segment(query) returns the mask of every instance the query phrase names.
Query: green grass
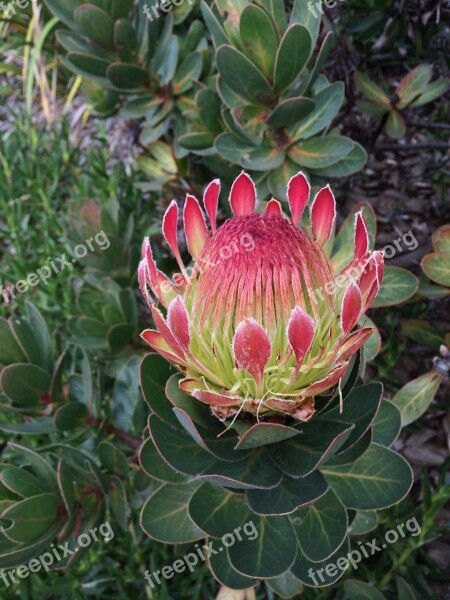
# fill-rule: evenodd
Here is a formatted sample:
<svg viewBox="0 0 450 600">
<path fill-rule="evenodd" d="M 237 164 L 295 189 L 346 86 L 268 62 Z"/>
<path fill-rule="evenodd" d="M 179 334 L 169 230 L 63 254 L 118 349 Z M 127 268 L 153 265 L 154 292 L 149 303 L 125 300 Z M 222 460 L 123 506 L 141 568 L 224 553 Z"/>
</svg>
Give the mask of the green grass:
<svg viewBox="0 0 450 600">
<path fill-rule="evenodd" d="M 2 255 L 0 270 L 0 284 L 5 289 L 23 279 L 65 252 L 66 242 L 62 223 L 69 201 L 78 198 L 92 198 L 105 204 L 111 197 L 116 197 L 122 206 L 138 214 L 142 211 L 142 193 L 135 188 L 133 179 L 127 175 L 121 163 L 109 164 L 109 147 L 101 129 L 86 153 L 69 143 L 69 128 L 66 122 L 58 124 L 51 130 L 37 128 L 19 115 L 11 116 L 15 123 L 15 129 L 11 134 L 0 139 L 0 244 Z M 22 294 L 17 294 L 11 305 L 7 307 L 4 299 L 0 294 L 0 315 L 6 316 L 14 311 L 22 309 L 25 298 L 36 303 L 45 314 L 59 319 L 68 312 L 73 301 L 73 280 L 83 266 L 78 264 L 61 275 L 53 275 L 46 286 L 42 283 Z M 145 229 L 145 218 L 139 221 Z"/>
</svg>

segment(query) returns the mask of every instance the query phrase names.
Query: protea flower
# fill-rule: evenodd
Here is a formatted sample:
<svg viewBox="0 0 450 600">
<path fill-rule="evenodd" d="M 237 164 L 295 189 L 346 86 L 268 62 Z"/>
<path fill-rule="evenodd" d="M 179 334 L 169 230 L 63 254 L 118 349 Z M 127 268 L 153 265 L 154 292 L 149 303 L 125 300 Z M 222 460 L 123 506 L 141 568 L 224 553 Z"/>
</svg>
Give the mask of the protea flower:
<svg viewBox="0 0 450 600">
<path fill-rule="evenodd" d="M 310 185 L 302 172 L 293 177 L 288 184 L 288 196 L 291 218 L 285 216 L 278 200 L 270 199 L 263 213 L 256 212 L 256 189 L 250 177 L 243 172 L 234 182 L 229 199 L 234 216 L 217 229 L 216 218 L 221 182 L 215 179 L 206 189 L 203 202 L 211 226 L 208 230 L 202 208 L 195 197 L 188 195 L 184 207 L 184 228 L 188 249 L 194 260 L 193 267 L 188 270 L 182 261 L 177 241 L 178 207 L 174 200 L 169 207 L 163 220 L 163 233 L 180 267 L 172 281 L 157 268 L 148 238 L 144 241 L 139 273 L 140 286 L 150 305 L 156 328 L 141 333 L 147 343 L 186 375 L 179 387 L 199 401 L 210 405 L 215 415 L 223 420 L 242 412 L 268 418 L 280 413 L 306 421 L 314 414 L 315 397 L 333 392 L 344 377 L 352 357 L 364 344 L 373 331 L 370 327 L 358 328 L 358 323 L 375 299 L 383 277 L 383 256 L 381 252 L 369 252 L 368 229 L 360 212 L 355 216 L 354 259 L 339 273 L 334 273 L 326 248 L 334 227 L 336 212 L 335 199 L 329 186 L 320 190 L 311 203 L 309 211 L 310 228 L 298 227 L 310 196 Z M 166 319 L 158 306 L 159 302 L 167 311 Z"/>
</svg>

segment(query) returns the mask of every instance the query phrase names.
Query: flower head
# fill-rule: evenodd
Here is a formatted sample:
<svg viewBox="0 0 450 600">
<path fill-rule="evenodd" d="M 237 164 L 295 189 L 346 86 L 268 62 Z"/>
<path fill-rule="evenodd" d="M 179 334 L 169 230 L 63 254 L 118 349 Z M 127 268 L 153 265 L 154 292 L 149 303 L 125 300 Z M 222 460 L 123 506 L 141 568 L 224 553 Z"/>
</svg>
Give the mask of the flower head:
<svg viewBox="0 0 450 600">
<path fill-rule="evenodd" d="M 291 218 L 284 216 L 280 203 L 273 198 L 267 205 L 264 213 L 256 212 L 256 189 L 250 177 L 243 172 L 234 182 L 229 197 L 234 216 L 217 229 L 216 217 L 220 188 L 218 179 L 212 182 L 205 191 L 204 206 L 211 228 L 209 232 L 200 204 L 192 195 L 187 196 L 183 215 L 187 246 L 195 262 L 190 273 L 182 261 L 177 242 L 178 207 L 175 201 L 169 206 L 163 221 L 163 233 L 182 271 L 169 280 L 156 266 L 148 238 L 144 241 L 139 273 L 140 286 L 150 306 L 157 329 L 144 331 L 142 336 L 154 350 L 161 354 L 186 375 L 179 386 L 198 400 L 211 406 L 215 415 L 223 420 L 242 411 L 260 416 L 283 413 L 306 421 L 314 414 L 314 397 L 333 391 L 347 371 L 350 360 L 372 333 L 372 328 L 358 328 L 358 322 L 374 301 L 380 287 L 383 274 L 383 258 L 380 252 L 369 252 L 368 231 L 362 215 L 358 213 L 355 220 L 354 259 L 339 273 L 334 272 L 325 248 L 333 233 L 336 211 L 334 195 L 328 186 L 319 191 L 310 205 L 310 228 L 298 227 L 310 195 L 310 186 L 302 172 L 292 178 L 287 187 Z M 166 318 L 157 306 L 159 302 L 166 310 Z"/>
</svg>

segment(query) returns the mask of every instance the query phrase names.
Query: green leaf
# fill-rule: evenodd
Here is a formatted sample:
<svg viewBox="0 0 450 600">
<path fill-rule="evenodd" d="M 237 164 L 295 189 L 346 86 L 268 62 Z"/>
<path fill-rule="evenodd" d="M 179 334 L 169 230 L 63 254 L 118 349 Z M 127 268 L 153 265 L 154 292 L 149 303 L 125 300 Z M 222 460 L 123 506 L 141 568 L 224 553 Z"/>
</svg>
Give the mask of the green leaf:
<svg viewBox="0 0 450 600">
<path fill-rule="evenodd" d="M 187 394 L 180 389 L 179 384 L 182 379 L 184 379 L 184 374 L 176 373 L 169 378 L 166 387 L 166 395 L 168 399 L 174 407 L 177 407 L 185 411 L 195 423 L 206 428 L 218 429 L 219 421 L 212 414 L 209 406 L 202 403 Z"/>
<path fill-rule="evenodd" d="M 114 34 L 114 22 L 108 13 L 96 6 L 87 4 L 83 4 L 76 9 L 74 15 L 75 22 L 80 32 L 84 36 L 88 38 L 103 48 L 109 50 L 113 50 L 114 46 L 113 40 Z"/>
<path fill-rule="evenodd" d="M 393 267 L 387 266 L 384 271 L 384 275 L 381 287 L 373 306 L 375 308 L 395 305 L 404 302 L 413 296 L 417 291 L 419 283 L 417 278 L 413 274 L 406 270 L 399 267 Z"/>
<path fill-rule="evenodd" d="M 232 133 L 223 133 L 217 137 L 214 144 L 217 151 L 223 158 L 246 169 L 261 171 L 271 170 L 280 167 L 284 160 L 284 152 L 276 148 L 266 147 L 254 147 L 250 142 L 246 142 Z"/>
<path fill-rule="evenodd" d="M 360 72 L 356 72 L 354 76 L 355 82 L 357 86 L 360 90 L 368 99 L 373 101 L 377 105 L 381 108 L 388 110 L 391 104 L 389 97 L 383 90 L 383 89 L 376 84 L 364 73 Z"/>
<path fill-rule="evenodd" d="M 144 357 L 141 365 L 140 374 L 142 391 L 145 399 L 153 412 L 161 419 L 165 422 L 175 427 L 179 427 L 179 423 L 172 411 L 172 406 L 166 397 L 166 384 L 168 380 L 175 371 L 173 367 L 161 356 L 157 354 L 150 353 Z"/>
<path fill-rule="evenodd" d="M 379 408 L 382 398 L 383 387 L 381 383 L 373 382 L 373 383 L 356 386 L 344 400 L 342 412 L 339 405 L 323 413 L 324 418 L 328 421 L 341 420 L 347 423 L 355 423 L 355 427 L 344 444 L 340 448 L 339 453 L 347 450 L 362 438 L 374 420 Z"/>
<path fill-rule="evenodd" d="M 192 151 L 208 149 L 212 147 L 216 138 L 216 134 L 208 132 L 200 132 L 196 133 L 190 133 L 180 136 L 179 141 L 180 145 L 187 149 Z"/>
<path fill-rule="evenodd" d="M 206 1 L 202 0 L 201 5 L 201 9 L 204 20 L 212 36 L 216 48 L 229 42 L 224 29 L 212 10 L 209 6 Z"/>
<path fill-rule="evenodd" d="M 186 482 L 187 477 L 179 473 L 170 467 L 164 459 L 160 455 L 156 449 L 154 444 L 151 438 L 148 438 L 141 447 L 139 457 L 140 463 L 143 469 L 150 477 L 166 483 L 172 483 L 174 484 Z"/>
<path fill-rule="evenodd" d="M 26 309 L 29 323 L 33 331 L 40 357 L 39 365 L 51 372 L 54 367 L 54 362 L 52 346 L 52 342 L 49 331 L 44 319 L 39 311 L 32 303 L 27 301 L 26 304 Z"/>
<path fill-rule="evenodd" d="M 376 528 L 378 522 L 377 511 L 357 511 L 356 515 L 351 525 L 351 535 L 365 535 Z"/>
<path fill-rule="evenodd" d="M 282 166 L 275 170 L 270 171 L 268 179 L 269 187 L 270 191 L 274 197 L 280 200 L 287 201 L 287 187 L 288 183 L 293 176 L 297 174 L 299 170 L 297 165 L 287 158 L 286 159 Z"/>
<path fill-rule="evenodd" d="M 203 64 L 203 60 L 201 54 L 197 52 L 195 52 L 186 57 L 177 70 L 172 83 L 172 88 L 175 95 L 183 94 L 184 93 L 193 87 L 195 81 L 198 80 L 202 72 Z"/>
<path fill-rule="evenodd" d="M 303 118 L 312 112 L 315 107 L 315 102 L 309 98 L 299 97 L 287 99 L 278 104 L 276 108 L 272 111 L 266 121 L 267 124 L 272 127 L 279 128 L 284 127 Z"/>
<path fill-rule="evenodd" d="M 315 423 L 306 423 L 302 425 L 303 433 L 295 438 L 290 439 L 271 449 L 271 459 L 288 475 L 295 478 L 304 477 L 319 467 L 325 459 L 334 455 L 342 446 L 348 438 L 354 426 L 347 423 L 322 420 L 319 427 Z"/>
<path fill-rule="evenodd" d="M 5 510 L 1 515 L 2 520 L 12 521 L 12 524 L 3 528 L 3 532 L 12 542 L 25 543 L 33 542 L 46 533 L 53 525 L 57 516 L 58 498 L 53 494 L 45 493 L 27 498 L 14 504 Z"/>
<path fill-rule="evenodd" d="M 293 24 L 287 29 L 281 41 L 276 55 L 275 66 L 274 91 L 279 93 L 287 89 L 301 74 L 308 62 L 312 51 L 312 42 L 311 37 L 307 29 L 303 25 L 297 24 Z"/>
<path fill-rule="evenodd" d="M 92 48 L 80 35 L 76 34 L 71 31 L 62 30 L 55 31 L 55 36 L 59 44 L 68 52 L 80 52 L 89 54 L 92 52 Z M 108 52 L 99 48 L 98 47 L 97 55 L 108 59 Z"/>
<path fill-rule="evenodd" d="M 440 347 L 444 342 L 444 334 L 437 328 L 432 326 L 429 322 L 418 319 L 409 319 L 402 322 L 402 333 L 409 338 L 422 345 L 428 346 L 436 352 L 439 352 Z"/>
<path fill-rule="evenodd" d="M 4 394 L 14 403 L 23 406 L 30 406 L 38 404 L 42 402 L 42 396 L 49 391 L 51 380 L 49 373 L 40 367 L 35 365 L 27 364 L 16 364 L 5 367 L 1 372 L 0 379 L 0 386 Z"/>
<path fill-rule="evenodd" d="M 79 52 L 71 52 L 66 56 L 61 57 L 61 61 L 68 69 L 76 74 L 105 85 L 109 84 L 106 73 L 111 61 L 96 57 L 90 54 Z"/>
<path fill-rule="evenodd" d="M 70 431 L 86 425 L 86 420 L 89 415 L 86 405 L 77 401 L 72 401 L 58 408 L 54 414 L 55 426 L 60 431 Z"/>
<path fill-rule="evenodd" d="M 347 579 L 344 584 L 344 589 L 349 599 L 350 600 L 386 600 L 385 596 L 380 592 L 371 584 L 366 583 L 359 581 L 355 579 Z"/>
<path fill-rule="evenodd" d="M 112 0 L 111 5 L 110 14 L 114 21 L 123 18 L 127 18 L 134 7 L 134 0 Z"/>
<path fill-rule="evenodd" d="M 244 502 L 243 496 L 239 496 L 229 491 L 214 487 L 207 483 L 205 483 L 198 489 L 192 497 L 189 504 L 189 513 L 191 518 L 198 527 L 210 536 L 219 538 L 232 531 L 243 524 L 250 517 L 250 513 Z"/>
<path fill-rule="evenodd" d="M 313 69 L 309 77 L 305 79 L 300 88 L 298 93 L 305 93 L 310 90 L 315 83 L 321 72 L 323 67 L 334 44 L 334 35 L 330 30 L 325 36 L 323 41 L 318 55 Z"/>
<path fill-rule="evenodd" d="M 354 462 L 367 450 L 369 446 L 372 442 L 372 431 L 369 429 L 360 440 L 353 445 L 348 449 L 336 455 L 330 459 L 325 461 L 325 464 L 335 466 L 350 465 Z"/>
<path fill-rule="evenodd" d="M 209 131 L 214 132 L 221 132 L 223 129 L 223 124 L 220 111 L 222 105 L 220 97 L 216 91 L 208 89 L 204 89 L 199 91 L 196 96 L 195 101 L 199 112 L 199 116 L 202 122 Z"/>
<path fill-rule="evenodd" d="M 111 407 L 113 421 L 116 427 L 126 432 L 131 433 L 135 433 L 134 415 L 141 402 L 141 396 L 139 386 L 139 371 L 141 360 L 139 356 L 132 356 L 122 367 L 117 374 L 112 394 Z"/>
<path fill-rule="evenodd" d="M 328 486 L 322 475 L 317 470 L 309 475 L 303 478 L 294 479 L 284 475 L 280 485 L 268 490 L 247 490 L 246 494 L 247 502 L 252 511 L 261 516 L 265 516 L 288 515 L 307 505 L 316 501 L 327 492 Z"/>
<path fill-rule="evenodd" d="M 337 581 L 343 574 L 349 565 L 347 557 L 350 551 L 350 547 L 348 538 L 332 556 L 320 562 L 311 562 L 299 549 L 296 560 L 291 569 L 292 573 L 301 581 L 308 586 L 316 588 L 324 586 L 328 586 Z"/>
<path fill-rule="evenodd" d="M 450 253 L 436 253 L 427 254 L 422 260 L 421 266 L 426 276 L 434 282 L 445 287 L 450 287 Z"/>
<path fill-rule="evenodd" d="M 179 55 L 179 44 L 178 40 L 175 36 L 171 36 L 165 46 L 164 52 L 161 49 L 161 59 L 156 71 L 158 76 L 160 77 L 160 84 L 163 86 L 168 85 L 173 79 L 177 68 Z M 163 46 L 158 46 L 158 50 L 163 48 Z"/>
<path fill-rule="evenodd" d="M 138 45 L 137 43 L 136 32 L 129 20 L 125 19 L 120 19 L 115 22 L 114 27 L 114 45 L 120 60 L 126 63 L 134 63 L 137 58 Z"/>
<path fill-rule="evenodd" d="M 296 537 L 288 517 L 279 517 L 255 517 L 252 521 L 258 535 L 252 540 L 247 537 L 229 547 L 227 551 L 232 566 L 241 573 L 250 577 L 265 578 L 277 577 L 290 568 L 294 562 L 297 551 Z"/>
<path fill-rule="evenodd" d="M 252 452 L 246 459 L 234 462 L 217 461 L 199 475 L 199 479 L 206 481 L 214 485 L 230 487 L 238 489 L 268 489 L 277 486 L 281 480 L 282 474 L 273 464 L 270 460 L 269 456 L 265 449 L 261 448 Z"/>
<path fill-rule="evenodd" d="M 377 327 L 374 322 L 365 315 L 359 320 L 359 325 L 363 327 L 373 327 L 374 331 L 364 345 L 364 357 L 366 362 L 370 362 L 378 355 L 380 351 L 382 346 L 382 342 L 381 335 Z"/>
<path fill-rule="evenodd" d="M 294 528 L 302 554 L 312 561 L 317 562 L 330 558 L 343 543 L 347 535 L 348 519 L 347 512 L 343 504 L 330 489 L 325 495 L 306 508 L 301 510 L 291 517 L 291 522 Z"/>
<path fill-rule="evenodd" d="M 202 448 L 183 430 L 173 428 L 167 425 L 155 415 L 152 415 L 149 420 L 149 430 L 156 448 L 160 454 L 172 468 L 186 475 L 196 475 L 211 466 L 215 461 L 215 457 Z"/>
<path fill-rule="evenodd" d="M 14 336 L 7 320 L 0 316 L 0 364 L 7 365 L 17 363 L 26 363 L 27 358 L 22 348 Z"/>
<path fill-rule="evenodd" d="M 141 89 L 149 78 L 149 76 L 145 70 L 135 65 L 122 62 L 114 62 L 108 68 L 106 74 L 109 79 L 115 88 L 127 91 Z"/>
<path fill-rule="evenodd" d="M 183 543 L 192 542 L 203 538 L 204 534 L 192 521 L 188 512 L 188 505 L 198 486 L 195 482 L 175 485 L 165 484 L 152 494 L 142 508 L 140 519 L 141 526 L 145 533 L 154 540 L 166 543 Z"/>
<path fill-rule="evenodd" d="M 396 579 L 397 588 L 398 600 L 419 600 L 419 596 L 407 582 L 401 577 L 397 576 Z"/>
<path fill-rule="evenodd" d="M 349 154 L 334 164 L 320 169 L 310 169 L 311 174 L 326 177 L 346 177 L 360 171 L 365 165 L 367 161 L 367 153 L 361 145 L 355 142 L 353 148 Z"/>
<path fill-rule="evenodd" d="M 24 446 L 11 442 L 8 444 L 11 448 L 25 456 L 35 475 L 40 479 L 44 480 L 51 490 L 57 490 L 57 482 L 56 473 L 45 459 L 34 451 Z"/>
<path fill-rule="evenodd" d="M 282 32 L 286 29 L 287 24 L 285 6 L 284 0 L 259 0 L 259 4 L 270 14 L 279 31 Z"/>
<path fill-rule="evenodd" d="M 114 517 L 125 532 L 128 528 L 128 521 L 131 513 L 131 509 L 129 505 L 123 481 L 119 477 L 113 476 L 110 480 L 110 484 L 109 499 L 111 511 Z"/>
<path fill-rule="evenodd" d="M 373 432 L 373 442 L 387 447 L 391 446 L 397 438 L 401 430 L 401 414 L 397 407 L 391 402 L 385 399 L 381 403 L 379 412 L 374 422 L 372 430 Z"/>
<path fill-rule="evenodd" d="M 236 438 L 234 434 L 230 432 L 222 436 L 220 434 L 224 432 L 219 426 L 218 422 L 213 429 L 206 429 L 195 424 L 186 411 L 176 407 L 173 410 L 179 422 L 185 430 L 198 445 L 218 459 L 233 462 L 244 458 L 249 455 L 249 451 L 242 451 L 235 449 Z"/>
<path fill-rule="evenodd" d="M 240 162 L 241 166 L 245 169 L 256 171 L 268 171 L 279 168 L 284 162 L 285 152 L 277 148 L 263 146 L 252 150 L 248 154 L 245 154 L 241 157 Z"/>
<path fill-rule="evenodd" d="M 356 107 L 362 112 L 370 116 L 378 117 L 385 114 L 390 111 L 390 107 L 383 104 L 382 105 L 376 104 L 370 101 L 356 101 Z"/>
<path fill-rule="evenodd" d="M 307 116 L 294 125 L 290 130 L 291 137 L 295 141 L 302 139 L 308 139 L 327 128 L 331 125 L 331 123 L 340 110 L 345 97 L 345 90 L 343 82 L 335 82 L 322 90 L 313 98 L 316 104 L 315 109 Z"/>
<path fill-rule="evenodd" d="M 2 484 L 15 493 L 24 498 L 39 495 L 46 492 L 46 488 L 42 484 L 33 474 L 23 468 L 11 466 L 2 470 L 0 478 Z"/>
<path fill-rule="evenodd" d="M 348 137 L 336 135 L 329 135 L 325 137 L 314 138 L 297 144 L 289 149 L 288 155 L 290 159 L 300 166 L 307 167 L 311 167 L 317 169 L 326 167 L 336 163 L 351 152 L 354 146 L 354 142 Z"/>
<path fill-rule="evenodd" d="M 290 24 L 298 23 L 306 27 L 311 37 L 313 49 L 316 45 L 321 23 L 321 14 L 318 5 L 321 4 L 320 0 L 313 2 L 313 10 L 311 10 L 311 6 L 304 0 L 294 0 L 290 21 Z"/>
<path fill-rule="evenodd" d="M 388 117 L 385 127 L 386 133 L 393 138 L 398 139 L 402 139 L 406 134 L 407 129 L 405 120 L 399 112 L 395 110 L 391 110 Z"/>
<path fill-rule="evenodd" d="M 241 437 L 239 442 L 236 447 L 240 449 L 256 448 L 265 445 L 276 443 L 290 438 L 300 434 L 301 430 L 290 427 L 280 424 L 263 422 L 255 424 L 248 429 Z"/>
<path fill-rule="evenodd" d="M 219 48 L 217 52 L 217 65 L 221 76 L 225 80 L 226 84 L 240 96 L 246 100 L 263 104 L 269 104 L 273 99 L 274 95 L 271 87 L 259 69 L 244 55 L 234 48 L 228 45 L 224 45 Z"/>
<path fill-rule="evenodd" d="M 213 552 L 208 560 L 211 571 L 217 581 L 218 581 L 223 585 L 233 590 L 247 590 L 256 584 L 255 583 L 254 579 L 241 574 L 231 565 L 228 555 L 228 553 L 223 551 L 224 548 L 221 540 L 209 540 L 206 541 L 212 545 Z"/>
<path fill-rule="evenodd" d="M 14 433 L 22 435 L 43 435 L 57 432 L 52 417 L 39 417 L 35 419 L 28 418 L 27 422 L 22 423 L 8 424 L 4 423 L 0 424 L 0 430 L 9 433 Z"/>
<path fill-rule="evenodd" d="M 432 78 L 433 68 L 431 64 L 422 64 L 410 71 L 402 80 L 397 88 L 396 92 L 400 99 L 398 106 L 401 109 L 405 108 L 419 96 L 426 91 Z"/>
<path fill-rule="evenodd" d="M 391 450 L 373 443 L 366 452 L 351 465 L 335 466 L 326 466 L 320 469 L 330 486 L 346 507 L 354 509 L 367 510 L 386 508 L 398 503 L 410 490 L 412 483 L 412 474 L 411 467 L 402 457 Z"/>
<path fill-rule="evenodd" d="M 443 378 L 433 370 L 409 382 L 397 392 L 392 399 L 392 403 L 400 410 L 401 415 L 402 427 L 406 426 L 419 418 L 427 411 L 442 381 Z"/>
<path fill-rule="evenodd" d="M 31 543 L 23 544 L 15 544 L 11 542 L 8 544 L 5 537 L 2 538 L 2 548 L 0 551 L 0 560 L 4 569 L 17 567 L 23 565 L 43 552 L 48 550 L 50 545 L 58 534 L 61 528 L 60 524 L 57 524 L 44 535 L 37 540 Z"/>
<path fill-rule="evenodd" d="M 74 13 L 76 9 L 83 3 L 83 0 L 45 0 L 45 3 L 49 10 L 71 29 L 75 28 Z"/>
<path fill-rule="evenodd" d="M 262 8 L 255 4 L 249 4 L 244 10 L 241 15 L 240 22 L 240 35 L 245 54 L 261 71 L 270 81 L 273 77 L 275 60 L 279 40 L 278 35 L 273 22 L 269 16 Z"/>
<path fill-rule="evenodd" d="M 432 237 L 432 241 L 433 247 L 435 251 L 441 254 L 450 254 L 450 224 L 442 226 L 433 233 Z"/>
<path fill-rule="evenodd" d="M 429 84 L 426 89 L 416 100 L 412 102 L 411 107 L 417 107 L 422 106 L 432 102 L 436 100 L 445 94 L 448 89 L 450 82 L 448 79 L 443 78 Z"/>
<path fill-rule="evenodd" d="M 290 571 L 287 571 L 280 576 L 267 580 L 267 585 L 278 597 L 288 599 L 302 593 L 304 588 L 303 585 Z"/>
<path fill-rule="evenodd" d="M 115 445 L 107 441 L 103 441 L 98 447 L 98 455 L 103 467 L 111 473 L 114 474 L 118 474 L 124 477 L 128 476 L 129 470 L 128 459 L 122 451 Z"/>
</svg>

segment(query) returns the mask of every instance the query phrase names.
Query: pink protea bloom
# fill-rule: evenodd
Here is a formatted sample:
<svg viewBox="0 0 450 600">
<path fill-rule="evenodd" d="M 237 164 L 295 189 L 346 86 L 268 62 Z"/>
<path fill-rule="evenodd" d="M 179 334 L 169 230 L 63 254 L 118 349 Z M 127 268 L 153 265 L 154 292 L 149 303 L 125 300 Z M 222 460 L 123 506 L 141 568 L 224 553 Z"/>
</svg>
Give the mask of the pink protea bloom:
<svg viewBox="0 0 450 600">
<path fill-rule="evenodd" d="M 369 252 L 368 231 L 361 213 L 356 214 L 354 259 L 339 273 L 335 273 L 324 247 L 333 232 L 336 213 L 335 199 L 329 186 L 319 191 L 310 205 L 310 231 L 298 226 L 310 195 L 310 186 L 302 172 L 292 178 L 287 187 L 291 218 L 284 216 L 280 203 L 273 198 L 267 205 L 264 213 L 255 212 L 256 192 L 251 178 L 243 172 L 235 181 L 231 189 L 230 202 L 234 215 L 218 228 L 215 222 L 221 183 L 216 179 L 205 190 L 204 207 L 212 228 L 209 232 L 199 202 L 191 195 L 187 196 L 183 215 L 187 246 L 194 260 L 190 274 L 182 261 L 177 242 L 178 206 L 173 200 L 163 220 L 163 233 L 182 271 L 171 280 L 156 268 L 148 238 L 143 243 L 143 257 L 139 267 L 140 286 L 150 305 L 156 328 L 141 333 L 147 343 L 186 375 L 179 387 L 198 400 L 211 406 L 215 415 L 224 420 L 242 411 L 259 416 L 283 413 L 306 421 L 314 414 L 314 397 L 332 392 L 345 375 L 351 358 L 361 348 L 373 331 L 370 327 L 358 328 L 358 323 L 377 295 L 383 275 L 383 257 L 381 252 Z M 156 306 L 159 302 L 166 311 L 166 315 Z"/>
</svg>

